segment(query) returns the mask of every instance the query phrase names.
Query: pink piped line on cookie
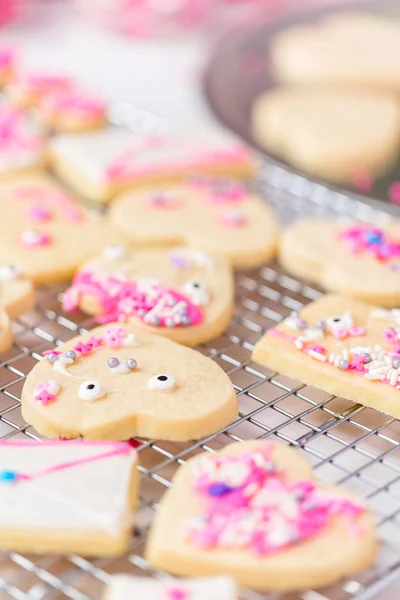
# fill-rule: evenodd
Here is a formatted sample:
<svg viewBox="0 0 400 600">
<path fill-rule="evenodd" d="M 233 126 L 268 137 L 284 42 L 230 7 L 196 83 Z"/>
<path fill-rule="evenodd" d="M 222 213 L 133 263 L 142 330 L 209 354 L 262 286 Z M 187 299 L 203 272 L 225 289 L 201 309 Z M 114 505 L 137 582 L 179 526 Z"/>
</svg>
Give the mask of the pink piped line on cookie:
<svg viewBox="0 0 400 600">
<path fill-rule="evenodd" d="M 49 115 L 55 118 L 71 117 L 81 120 L 89 120 L 100 119 L 104 117 L 106 108 L 104 103 L 100 99 L 80 90 L 67 88 L 62 90 L 56 90 L 44 96 L 40 104 L 40 108 Z"/>
<path fill-rule="evenodd" d="M 68 195 L 60 191 L 33 185 L 29 185 L 25 186 L 21 185 L 13 191 L 14 195 L 18 200 L 27 201 L 34 201 L 45 205 L 44 209 L 50 211 L 55 208 L 63 212 L 67 219 L 74 223 L 81 223 L 85 217 L 84 213 L 81 208 L 75 205 Z"/>
</svg>

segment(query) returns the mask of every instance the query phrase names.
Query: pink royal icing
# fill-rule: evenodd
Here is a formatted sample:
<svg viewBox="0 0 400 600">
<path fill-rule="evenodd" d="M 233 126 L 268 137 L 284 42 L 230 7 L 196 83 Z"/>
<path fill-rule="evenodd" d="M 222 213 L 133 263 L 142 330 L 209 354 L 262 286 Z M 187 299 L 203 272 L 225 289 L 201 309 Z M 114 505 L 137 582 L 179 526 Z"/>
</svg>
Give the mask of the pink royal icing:
<svg viewBox="0 0 400 600">
<path fill-rule="evenodd" d="M 45 95 L 43 98 L 40 106 L 43 111 L 56 118 L 72 118 L 82 121 L 87 120 L 100 119 L 105 116 L 105 104 L 99 99 L 81 90 L 66 88 L 67 89 L 55 90 Z"/>
<path fill-rule="evenodd" d="M 377 260 L 381 262 L 385 262 L 400 257 L 400 242 L 393 241 L 389 237 L 383 230 L 377 227 L 364 225 L 357 225 L 344 230 L 339 233 L 339 239 L 345 240 L 352 252 L 356 254 L 369 253 Z"/>
<path fill-rule="evenodd" d="M 23 111 L 19 108 L 4 104 L 0 106 L 0 152 L 8 156 L 17 155 L 28 152 L 39 151 L 44 142 L 43 136 L 32 130 L 27 126 L 27 120 Z"/>
<path fill-rule="evenodd" d="M 16 80 L 16 85 L 27 94 L 37 96 L 41 96 L 53 90 L 65 90 L 74 87 L 74 81 L 69 77 L 57 75 L 41 73 L 37 74 L 28 74 L 21 74 Z"/>
<path fill-rule="evenodd" d="M 8 48 L 4 47 L 0 49 L 0 69 L 6 70 L 10 69 L 13 65 L 15 58 L 15 52 L 12 48 Z"/>
<path fill-rule="evenodd" d="M 68 312 L 75 310 L 79 307 L 80 299 L 86 295 L 95 297 L 99 302 L 101 309 L 101 314 L 96 318 L 96 322 L 106 323 L 118 320 L 123 321 L 131 317 L 136 318 L 146 324 L 158 327 L 178 327 L 199 324 L 203 319 L 203 315 L 200 309 L 182 294 L 176 291 L 145 280 L 128 281 L 122 280 L 114 276 L 107 276 L 85 271 L 81 271 L 74 277 L 73 284 L 65 293 L 63 304 L 63 308 Z"/>
<path fill-rule="evenodd" d="M 190 520 L 187 529 L 187 538 L 195 546 L 202 549 L 248 549 L 258 555 L 264 555 L 279 552 L 296 544 L 314 537 L 327 527 L 331 519 L 337 517 L 349 519 L 349 532 L 355 534 L 360 532 L 355 520 L 365 511 L 362 506 L 342 495 L 326 491 L 310 479 L 294 481 L 288 480 L 272 460 L 273 446 L 267 443 L 262 450 L 227 456 L 210 456 L 199 461 L 195 467 L 193 489 L 202 499 L 203 508 L 200 516 Z"/>
<path fill-rule="evenodd" d="M 189 595 L 188 591 L 183 588 L 182 586 L 178 586 L 174 585 L 175 586 L 167 586 L 164 591 L 164 600 L 189 600 Z"/>
</svg>

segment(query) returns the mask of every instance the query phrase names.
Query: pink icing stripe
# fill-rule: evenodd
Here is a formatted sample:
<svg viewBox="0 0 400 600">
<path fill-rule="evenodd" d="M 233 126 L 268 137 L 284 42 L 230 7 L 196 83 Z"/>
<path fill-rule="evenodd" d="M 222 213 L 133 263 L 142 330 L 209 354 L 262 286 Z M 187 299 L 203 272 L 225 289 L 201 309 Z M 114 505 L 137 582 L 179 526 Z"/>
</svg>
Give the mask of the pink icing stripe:
<svg viewBox="0 0 400 600">
<path fill-rule="evenodd" d="M 106 168 L 105 177 L 110 181 L 117 181 L 129 178 L 131 174 L 132 164 L 142 153 L 150 150 L 158 146 L 162 145 L 162 137 L 152 136 L 143 139 L 127 149 Z"/>
<path fill-rule="evenodd" d="M 17 479 L 24 480 L 30 480 L 45 476 L 57 472 L 69 469 L 79 465 L 88 464 L 92 462 L 118 455 L 131 453 L 132 449 L 128 444 L 126 446 L 113 449 L 113 450 L 91 457 L 82 458 L 55 465 L 46 469 L 44 469 L 33 474 L 29 474 L 17 473 Z"/>
<path fill-rule="evenodd" d="M 78 119 L 92 119 L 104 117 L 105 113 L 105 104 L 97 98 L 77 89 L 58 90 L 45 95 L 41 103 L 40 108 L 44 111 L 55 117 L 70 117 Z"/>
<path fill-rule="evenodd" d="M 127 448 L 131 446 L 129 442 L 119 442 L 109 441 L 93 440 L 73 439 L 62 442 L 58 440 L 46 440 L 38 442 L 29 440 L 0 440 L 0 446 L 28 446 L 32 447 L 51 446 L 58 446 L 61 444 L 66 444 L 76 446 L 108 446 L 112 445 L 116 449 L 121 447 L 121 452 L 123 447 Z"/>
<path fill-rule="evenodd" d="M 59 209 L 66 217 L 70 221 L 74 223 L 81 223 L 84 219 L 84 212 L 65 194 L 56 190 L 47 189 L 39 186 L 32 185 L 28 186 L 20 186 L 14 190 L 14 195 L 18 200 L 27 201 L 33 201 L 44 204 L 46 208 L 50 211 L 55 208 Z"/>
</svg>

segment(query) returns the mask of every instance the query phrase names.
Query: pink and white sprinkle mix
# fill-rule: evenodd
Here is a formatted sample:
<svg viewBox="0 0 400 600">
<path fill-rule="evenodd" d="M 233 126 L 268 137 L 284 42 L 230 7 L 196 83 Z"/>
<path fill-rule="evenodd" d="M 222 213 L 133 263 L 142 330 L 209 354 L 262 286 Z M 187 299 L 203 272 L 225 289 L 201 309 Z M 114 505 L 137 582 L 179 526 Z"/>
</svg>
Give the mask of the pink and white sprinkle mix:
<svg viewBox="0 0 400 600">
<path fill-rule="evenodd" d="M 37 384 L 34 389 L 34 399 L 44 405 L 48 404 L 55 399 L 57 394 L 60 390 L 60 386 L 57 382 L 52 380 L 50 380 Z"/>
<path fill-rule="evenodd" d="M 358 225 L 349 228 L 339 233 L 339 239 L 346 241 L 351 251 L 356 254 L 367 253 L 371 255 L 377 260 L 381 262 L 385 262 L 400 257 L 400 240 L 396 241 L 389 238 L 387 234 L 381 229 L 377 227 L 364 225 Z"/>
<path fill-rule="evenodd" d="M 202 459 L 194 466 L 194 489 L 203 499 L 203 508 L 201 516 L 191 519 L 187 529 L 187 537 L 192 544 L 201 549 L 221 548 L 228 549 L 248 549 L 259 555 L 274 553 L 311 538 L 321 532 L 334 517 L 347 518 L 352 526 L 349 530 L 356 534 L 358 530 L 355 520 L 364 512 L 362 506 L 337 493 L 328 492 L 321 488 L 312 480 L 289 481 L 272 460 L 273 446 L 267 443 L 262 450 L 227 456 L 210 456 Z"/>
<path fill-rule="evenodd" d="M 51 236 L 44 232 L 39 230 L 33 229 L 22 231 L 20 238 L 20 242 L 22 246 L 28 249 L 40 248 L 48 246 L 52 244 L 52 240 Z"/>
<path fill-rule="evenodd" d="M 108 323 L 116 320 L 125 321 L 131 317 L 137 318 L 144 323 L 158 327 L 175 327 L 193 325 L 202 321 L 203 315 L 200 309 L 185 296 L 176 291 L 145 280 L 126 281 L 114 276 L 106 276 L 87 271 L 81 271 L 74 277 L 73 284 L 65 293 L 63 304 L 63 308 L 68 312 L 75 310 L 79 307 L 80 299 L 86 295 L 96 298 L 101 308 L 101 313 L 95 320 L 100 323 Z"/>
</svg>

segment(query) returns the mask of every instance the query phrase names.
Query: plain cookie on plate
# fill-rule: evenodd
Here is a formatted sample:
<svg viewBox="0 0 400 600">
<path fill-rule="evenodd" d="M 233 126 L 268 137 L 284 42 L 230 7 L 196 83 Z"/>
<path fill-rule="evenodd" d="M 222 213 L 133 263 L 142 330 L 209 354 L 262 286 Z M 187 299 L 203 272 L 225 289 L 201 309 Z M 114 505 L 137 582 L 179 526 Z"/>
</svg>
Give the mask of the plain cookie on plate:
<svg viewBox="0 0 400 600">
<path fill-rule="evenodd" d="M 104 246 L 121 241 L 121 234 L 112 229 L 107 221 L 101 216 L 90 212 L 79 205 L 61 188 L 46 175 L 33 175 L 11 179 L 0 184 L 0 263 L 11 263 L 36 283 L 47 283 L 64 281 L 70 278 L 82 262 L 100 251 Z"/>
<path fill-rule="evenodd" d="M 342 293 L 363 301 L 389 307 L 400 306 L 400 222 L 393 220 L 382 226 L 330 219 L 315 218 L 298 221 L 283 231 L 279 242 L 279 260 L 288 272 L 317 284 L 328 290 Z"/>
<path fill-rule="evenodd" d="M 52 351 L 31 370 L 22 391 L 22 411 L 24 419 L 43 435 L 54 438 L 62 436 L 69 438 L 80 436 L 90 439 L 128 439 L 135 436 L 157 439 L 180 441 L 200 438 L 214 433 L 231 423 L 237 416 L 237 400 L 231 381 L 218 364 L 200 353 L 137 327 L 116 323 L 97 328 L 84 335 L 78 336 Z"/>
<path fill-rule="evenodd" d="M 63 554 L 78 553 L 85 556 L 112 556 L 124 553 L 131 539 L 132 523 L 138 492 L 137 454 L 129 443 L 108 441 L 101 443 L 74 441 L 37 442 L 30 440 L 7 441 L 0 440 L 1 483 L 0 508 L 0 549 L 16 552 L 42 554 Z"/>
<path fill-rule="evenodd" d="M 106 247 L 102 255 L 83 264 L 75 275 L 71 286 L 64 295 L 63 307 L 67 312 L 79 308 L 92 315 L 97 315 L 96 321 L 100 323 L 115 321 L 132 323 L 185 345 L 193 346 L 217 337 L 225 330 L 232 314 L 234 293 L 232 272 L 225 258 L 209 255 L 200 251 L 182 247 L 169 249 L 155 248 L 130 250 L 122 245 Z"/>
<path fill-rule="evenodd" d="M 275 89 L 262 95 L 256 100 L 252 110 L 252 128 L 254 137 L 263 148 L 287 161 L 291 165 L 310 175 L 331 181 L 340 182 L 351 182 L 357 173 L 364 170 L 376 176 L 386 171 L 397 157 L 400 145 L 400 104 L 397 97 L 370 90 L 351 88 L 339 88 L 299 87 L 293 86 Z"/>
<path fill-rule="evenodd" d="M 364 12 L 339 12 L 322 19 L 311 25 L 301 25 L 283 30 L 274 37 L 271 43 L 271 57 L 276 74 L 281 80 L 289 82 L 366 84 L 375 87 L 381 87 L 397 91 L 400 89 L 400 19 L 395 15 Z M 369 93 L 369 89 L 364 89 L 365 95 Z"/>
<path fill-rule="evenodd" d="M 152 567 L 183 576 L 206 576 L 224 573 L 233 577 L 239 584 L 259 590 L 289 591 L 327 585 L 367 567 L 374 560 L 377 550 L 376 535 L 372 517 L 354 494 L 337 486 L 322 484 L 314 478 L 311 468 L 298 452 L 286 446 L 266 441 L 252 441 L 229 445 L 215 454 L 207 452 L 189 460 L 173 477 L 172 485 L 164 496 L 155 517 L 147 544 L 146 557 Z"/>
<path fill-rule="evenodd" d="M 199 178 L 179 185 L 124 192 L 113 204 L 109 214 L 110 222 L 134 243 L 140 245 L 158 245 L 171 246 L 181 244 L 204 251 L 225 256 L 234 268 L 250 268 L 262 265 L 275 255 L 279 229 L 277 221 L 272 211 L 261 197 L 249 191 L 239 183 L 222 179 L 211 180 Z"/>
<path fill-rule="evenodd" d="M 400 419 L 400 310 L 387 310 L 372 306 L 345 296 L 329 294 L 318 300 L 311 303 L 298 313 L 293 313 L 276 327 L 268 330 L 255 346 L 252 358 L 257 362 L 286 376 L 300 380 L 305 384 L 315 386 L 325 391 L 375 409 Z"/>
<path fill-rule="evenodd" d="M 75 190 L 90 200 L 103 204 L 107 203 L 119 192 L 131 187 L 140 186 L 158 182 L 180 181 L 189 174 L 198 172 L 210 175 L 228 175 L 240 178 L 249 178 L 255 173 L 255 157 L 252 151 L 228 131 L 207 127 L 184 134 L 174 135 L 138 134 L 121 127 L 110 126 L 99 131 L 70 135 L 59 135 L 54 138 L 51 145 L 51 157 L 53 166 L 58 175 Z"/>
</svg>

